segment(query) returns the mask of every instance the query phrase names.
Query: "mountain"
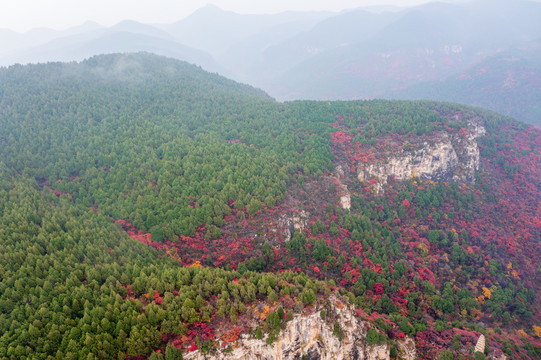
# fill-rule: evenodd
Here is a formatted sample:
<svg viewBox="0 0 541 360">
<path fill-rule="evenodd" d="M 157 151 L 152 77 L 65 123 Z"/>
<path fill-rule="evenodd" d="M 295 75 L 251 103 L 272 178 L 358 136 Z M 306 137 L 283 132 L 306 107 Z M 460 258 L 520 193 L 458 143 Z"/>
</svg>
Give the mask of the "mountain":
<svg viewBox="0 0 541 360">
<path fill-rule="evenodd" d="M 181 42 L 187 45 L 204 50 L 215 56 L 219 56 L 233 45 L 261 32 L 268 28 L 272 28 L 282 25 L 286 26 L 292 23 L 313 24 L 331 15 L 324 12 L 286 12 L 273 15 L 242 15 L 229 11 L 225 11 L 213 5 L 207 5 L 186 18 L 175 23 L 161 26 L 165 30 L 174 36 Z"/>
<path fill-rule="evenodd" d="M 360 11 L 344 14 L 325 20 L 308 32 L 267 49 L 260 57 L 264 59 L 278 59 L 273 66 L 261 60 L 252 62 L 256 67 L 245 67 L 254 79 L 253 83 L 258 84 L 278 99 L 351 99 L 384 97 L 419 98 L 415 93 L 415 87 L 430 87 L 422 83 L 438 84 L 438 92 L 448 94 L 454 93 L 453 79 L 482 67 L 482 62 L 497 56 L 504 57 L 536 40 L 541 30 L 537 19 L 541 14 L 541 4 L 527 1 L 512 2 L 503 0 L 496 2 L 476 1 L 457 5 L 441 3 L 432 3 L 407 9 L 400 12 L 375 14 Z M 527 116 L 507 100 L 506 105 L 494 106 L 489 108 L 519 117 L 531 123 L 538 123 L 539 113 L 533 110 L 536 106 L 535 101 L 529 101 L 527 107 L 532 109 Z M 332 31 L 332 27 L 322 26 L 334 23 L 352 25 L 344 27 L 345 32 L 350 28 L 349 38 Z M 436 97 L 441 100 L 459 100 L 473 105 L 490 103 L 471 100 L 464 96 L 443 97 Z M 318 47 L 310 39 L 327 39 L 322 34 L 335 41 Z M 367 19 L 347 22 L 346 18 L 360 15 Z M 530 87 L 518 85 L 519 93 L 530 93 Z M 355 30 L 355 24 L 367 24 L 367 31 Z M 490 86 L 491 91 L 505 92 L 505 88 Z M 481 87 L 473 87 L 471 92 L 483 92 Z M 492 97 L 485 86 L 486 97 Z M 264 79 L 258 74 L 271 74 Z M 441 90 L 444 85 L 450 86 L 445 90 Z M 431 91 L 423 91 L 423 97 Z M 519 52 L 512 57 L 521 57 Z M 520 73 L 520 68 L 512 71 Z M 493 97 L 499 98 L 496 92 Z"/>
<path fill-rule="evenodd" d="M 518 48 L 511 49 L 490 57 L 473 66 L 460 74 L 451 76 L 442 81 L 427 82 L 412 86 L 406 89 L 387 93 L 384 97 L 407 99 L 423 99 L 444 100 L 480 106 L 511 116 L 526 122 L 541 126 L 540 105 L 537 99 L 541 98 L 541 42 L 526 43 Z"/>
<path fill-rule="evenodd" d="M 362 10 L 341 13 L 321 21 L 310 28 L 289 36 L 281 41 L 275 41 L 280 39 L 266 28 L 260 37 L 250 38 L 248 44 L 240 43 L 231 47 L 219 60 L 236 73 L 243 75 L 243 79 L 259 84 L 268 84 L 270 80 L 283 73 L 285 69 L 289 69 L 318 54 L 326 51 L 344 47 L 352 43 L 357 43 L 372 36 L 399 16 L 393 13 L 387 13 L 379 15 Z M 285 25 L 280 25 L 279 29 L 283 29 Z M 273 39 L 271 43 L 267 38 Z M 259 47 L 253 45 L 259 43 Z"/>
<path fill-rule="evenodd" d="M 62 35 L 54 38 L 50 37 L 49 41 L 17 51 L 12 55 L 6 54 L 1 60 L 3 64 L 56 61 L 79 61 L 97 54 L 105 54 L 121 52 L 132 52 L 145 51 L 184 60 L 192 63 L 196 63 L 210 71 L 226 73 L 224 69 L 217 65 L 210 55 L 202 51 L 180 44 L 169 34 L 155 27 L 132 21 L 123 21 L 109 28 L 97 28 L 92 23 L 64 31 Z M 32 36 L 28 33 L 27 37 Z"/>
<path fill-rule="evenodd" d="M 0 43 L 2 46 L 1 55 L 2 57 L 13 54 L 19 51 L 30 48 L 43 45 L 59 37 L 72 36 L 100 29 L 101 26 L 93 22 L 89 21 L 81 25 L 62 31 L 58 31 L 50 29 L 44 28 L 33 29 L 23 34 L 6 29 L 0 29 Z M 2 64 L 9 65 L 12 63 L 3 59 Z"/>
<path fill-rule="evenodd" d="M 522 58 L 522 49 L 537 41 L 541 32 L 541 2 L 526 0 L 474 0 L 449 3 L 433 2 L 407 7 L 362 7 L 336 13 L 322 12 L 288 12 L 270 15 L 239 14 L 209 5 L 174 23 L 149 25 L 127 21 L 108 28 L 91 23 L 63 31 L 36 29 L 22 35 L 6 30 L 0 31 L 0 64 L 79 60 L 102 53 L 145 51 L 188 61 L 241 82 L 262 88 L 278 100 L 314 99 L 343 100 L 382 98 L 416 99 L 422 97 L 441 100 L 462 101 L 471 105 L 482 105 L 537 125 L 540 117 L 535 99 L 538 60 L 502 64 L 495 67 L 516 74 L 532 73 L 533 81 L 523 76 L 510 94 L 503 81 L 480 80 L 464 84 L 457 80 L 462 75 L 471 76 L 494 59 L 507 57 Z M 455 91 L 453 86 L 471 87 Z"/>
<path fill-rule="evenodd" d="M 406 88 L 419 82 L 443 79 L 466 70 L 482 61 L 486 56 L 493 55 L 512 44 L 535 40 L 541 30 L 536 19 L 541 13 L 540 4 L 525 1 L 515 2 L 502 1 L 490 6 L 483 1 L 460 5 L 431 3 L 405 11 L 400 18 L 385 27 L 365 41 L 361 41 L 341 49 L 329 50 L 308 59 L 287 71 L 276 83 L 276 87 L 284 93 L 288 87 L 292 90 L 285 98 L 345 99 L 378 97 L 393 89 Z"/>
<path fill-rule="evenodd" d="M 533 127 L 490 111 L 457 104 L 428 101 L 311 101 L 277 102 L 262 91 L 177 60 L 147 53 L 99 55 L 80 62 L 16 65 L 0 69 L 0 247 L 0 358 L 50 357 L 119 358 L 238 358 L 256 354 L 281 358 L 309 357 L 442 358 L 480 358 L 471 348 L 482 337 L 491 355 L 534 360 L 541 355 L 539 252 L 541 233 L 541 132 Z"/>
</svg>

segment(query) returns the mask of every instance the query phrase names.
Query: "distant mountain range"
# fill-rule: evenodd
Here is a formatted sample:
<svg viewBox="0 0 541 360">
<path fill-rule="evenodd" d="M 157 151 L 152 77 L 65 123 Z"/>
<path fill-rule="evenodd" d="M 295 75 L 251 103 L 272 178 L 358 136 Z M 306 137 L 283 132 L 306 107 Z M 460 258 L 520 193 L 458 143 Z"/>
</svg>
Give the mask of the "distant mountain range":
<svg viewBox="0 0 541 360">
<path fill-rule="evenodd" d="M 87 23 L 81 26 L 63 31 L 35 30 L 22 34 L 5 31 L 0 34 L 0 43 L 5 43 L 0 58 L 0 65 L 7 65 L 17 63 L 60 61 L 79 61 L 98 54 L 147 51 L 160 55 L 181 59 L 201 66 L 210 71 L 226 73 L 225 69 L 221 68 L 207 52 L 184 45 L 169 33 L 156 27 L 127 20 L 108 28 L 92 23 Z"/>
<path fill-rule="evenodd" d="M 450 101 L 460 103 L 466 103 L 492 109 L 506 115 L 510 115 L 520 120 L 541 125 L 541 41 L 535 41 L 518 48 L 514 48 L 489 57 L 469 68 L 465 72 L 451 76 L 441 81 L 424 82 L 399 91 L 388 93 L 383 97 L 403 99 L 429 99 Z"/>
<path fill-rule="evenodd" d="M 476 0 L 459 4 L 431 3 L 409 8 L 383 7 L 366 7 L 337 13 L 323 12 L 289 12 L 272 15 L 241 15 L 210 5 L 175 23 L 154 25 L 125 21 L 111 27 L 104 27 L 91 22 L 63 31 L 36 29 L 24 34 L 19 34 L 9 30 L 0 30 L 0 65 L 34 62 L 82 60 L 96 54 L 106 53 L 146 51 L 195 63 L 206 69 L 261 88 L 279 100 L 307 99 L 422 98 L 454 101 L 481 106 L 514 116 L 521 120 L 541 125 L 540 99 L 541 57 L 540 45 L 541 31 L 541 3 L 523 0 Z"/>
</svg>

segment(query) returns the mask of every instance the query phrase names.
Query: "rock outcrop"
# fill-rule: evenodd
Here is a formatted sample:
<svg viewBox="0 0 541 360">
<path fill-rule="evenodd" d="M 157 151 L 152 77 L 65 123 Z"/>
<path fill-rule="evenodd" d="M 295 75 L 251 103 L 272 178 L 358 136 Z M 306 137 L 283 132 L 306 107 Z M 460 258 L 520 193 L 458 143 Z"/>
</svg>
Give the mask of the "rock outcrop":
<svg viewBox="0 0 541 360">
<path fill-rule="evenodd" d="M 360 182 L 371 182 L 376 192 L 381 192 L 390 179 L 401 181 L 416 177 L 422 180 L 441 181 L 454 181 L 472 184 L 475 180 L 475 171 L 479 170 L 480 154 L 476 139 L 486 133 L 484 126 L 471 122 L 466 130 L 456 133 L 452 133 L 443 131 L 436 136 L 437 141 L 420 143 L 417 150 L 405 150 L 390 152 L 375 161 L 359 166 L 357 176 Z"/>
<path fill-rule="evenodd" d="M 482 334 L 481 334 L 476 344 L 474 352 L 479 352 L 484 353 L 485 349 L 485 336 Z"/>
<path fill-rule="evenodd" d="M 337 175 L 333 177 L 333 181 L 337 187 L 338 192 L 340 195 L 340 204 L 343 209 L 350 210 L 351 206 L 351 196 L 348 189 L 347 185 L 343 184 L 341 179 L 346 178 L 346 173 L 341 165 L 335 166 L 335 173 Z"/>
<path fill-rule="evenodd" d="M 346 185 L 342 185 L 340 200 L 341 207 L 344 209 L 350 210 L 351 206 L 351 196 Z"/>
<path fill-rule="evenodd" d="M 272 345 L 268 345 L 264 339 L 258 340 L 248 335 L 242 335 L 231 352 L 220 349 L 214 354 L 202 354 L 198 350 L 187 354 L 183 357 L 188 360 L 217 359 L 229 359 L 233 360 L 250 359 L 276 360 L 281 359 L 309 359 L 314 360 L 318 359 L 335 360 L 345 359 L 386 360 L 390 359 L 390 346 L 386 344 L 369 346 L 365 338 L 371 323 L 360 320 L 355 314 L 353 309 L 339 302 L 336 298 L 332 298 L 334 312 L 332 315 L 342 332 L 340 340 L 334 331 L 334 326 L 323 320 L 318 310 L 309 315 L 297 315 L 291 321 L 287 322 L 286 328 L 281 331 L 277 340 Z M 416 358 L 415 347 L 413 340 L 405 339 L 396 344 L 401 354 L 400 359 L 412 360 Z"/>
<path fill-rule="evenodd" d="M 286 242 L 291 239 L 295 230 L 302 231 L 307 225 L 310 214 L 303 210 L 296 212 L 298 213 L 287 215 L 285 214 L 280 217 L 277 222 L 278 226 L 278 229 L 282 229 L 282 234 Z M 278 231 L 276 228 L 274 231 Z"/>
</svg>

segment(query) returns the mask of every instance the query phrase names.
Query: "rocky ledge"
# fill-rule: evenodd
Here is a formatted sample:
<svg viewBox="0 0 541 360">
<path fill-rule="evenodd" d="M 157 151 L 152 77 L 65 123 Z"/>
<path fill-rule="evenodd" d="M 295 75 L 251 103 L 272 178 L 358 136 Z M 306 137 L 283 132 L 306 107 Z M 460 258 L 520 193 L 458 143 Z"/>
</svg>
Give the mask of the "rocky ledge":
<svg viewBox="0 0 541 360">
<path fill-rule="evenodd" d="M 480 154 L 476 139 L 486 133 L 484 127 L 471 121 L 467 128 L 459 132 L 441 132 L 435 136 L 433 141 L 421 143 L 416 150 L 402 150 L 398 152 L 394 149 L 375 161 L 358 166 L 357 178 L 364 183 L 369 182 L 377 192 L 382 192 L 389 180 L 401 181 L 416 177 L 423 180 L 436 181 L 454 181 L 472 184 L 475 180 L 475 171 L 479 170 Z"/>
<path fill-rule="evenodd" d="M 213 354 L 204 354 L 199 351 L 195 351 L 185 355 L 184 359 L 191 360 L 214 359 L 229 359 L 233 360 L 250 359 L 268 360 L 295 359 L 315 359 L 337 360 L 341 359 L 390 360 L 390 347 L 387 343 L 379 345 L 369 345 L 367 341 L 367 332 L 372 326 L 370 322 L 361 320 L 355 313 L 352 307 L 346 305 L 335 298 L 330 298 L 332 313 L 325 316 L 333 318 L 334 323 L 324 320 L 320 313 L 321 309 L 317 307 L 311 314 L 304 314 L 295 316 L 280 333 L 278 339 L 270 345 L 263 339 L 259 340 L 247 334 L 241 336 L 231 351 L 221 349 Z M 412 339 L 406 338 L 395 341 L 399 355 L 399 359 L 412 360 L 416 358 L 415 344 Z M 336 330 L 337 323 L 341 333 L 337 337 Z M 329 309 L 328 305 L 325 309 Z"/>
</svg>

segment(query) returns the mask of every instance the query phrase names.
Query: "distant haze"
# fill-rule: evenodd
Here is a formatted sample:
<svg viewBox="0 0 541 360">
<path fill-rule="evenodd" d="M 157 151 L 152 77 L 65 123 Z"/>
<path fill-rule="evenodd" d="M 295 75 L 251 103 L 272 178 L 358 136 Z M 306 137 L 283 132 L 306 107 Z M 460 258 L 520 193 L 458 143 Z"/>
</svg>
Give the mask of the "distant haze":
<svg viewBox="0 0 541 360">
<path fill-rule="evenodd" d="M 202 3 L 206 0 L 124 0 L 47 0 L 0 0 L 0 66 L 56 61 L 79 61 L 100 54 L 146 52 L 186 61 L 240 82 L 260 88 L 279 101 L 304 99 L 319 100 L 339 100 L 379 98 L 444 100 L 485 107 L 533 124 L 541 124 L 541 0 L 444 0 L 438 1 L 416 0 L 310 0 L 212 0 L 216 5 Z M 18 30 L 35 29 L 23 33 L 13 32 L 10 27 Z"/>
<path fill-rule="evenodd" d="M 128 19 L 146 23 L 168 23 L 180 20 L 206 4 L 211 3 L 223 9 L 243 14 L 256 14 L 275 13 L 287 11 L 336 11 L 367 6 L 380 6 L 384 5 L 409 6 L 430 2 L 430 0 L 282 0 L 173 0 L 23 0 L 2 0 L 0 4 L 0 27 L 22 32 L 35 28 L 46 27 L 58 30 L 82 24 L 87 21 L 93 21 L 106 26 L 110 26 L 123 20 Z M 464 0 L 448 0 L 444 2 L 464 2 Z"/>
</svg>

